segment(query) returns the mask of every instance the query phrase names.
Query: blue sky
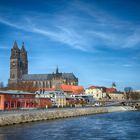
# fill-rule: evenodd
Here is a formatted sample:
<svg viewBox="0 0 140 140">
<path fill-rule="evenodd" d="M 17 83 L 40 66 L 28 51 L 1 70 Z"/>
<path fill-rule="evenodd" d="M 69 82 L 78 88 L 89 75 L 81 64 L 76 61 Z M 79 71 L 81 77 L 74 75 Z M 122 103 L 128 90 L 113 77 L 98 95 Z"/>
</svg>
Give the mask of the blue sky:
<svg viewBox="0 0 140 140">
<path fill-rule="evenodd" d="M 85 87 L 92 85 L 97 85 L 111 87 L 112 82 L 116 82 L 118 88 L 122 89 L 126 86 L 130 86 L 136 89 L 140 89 L 140 31 L 140 0 L 68 0 L 19 0 L 0 0 L 0 81 L 2 81 L 6 84 L 9 77 L 9 66 L 10 50 L 13 45 L 14 40 L 16 40 L 20 48 L 23 40 L 25 42 L 25 46 L 28 52 L 29 66 L 29 73 L 51 73 L 55 70 L 57 64 L 61 72 L 73 72 L 79 79 L 79 84 Z"/>
</svg>

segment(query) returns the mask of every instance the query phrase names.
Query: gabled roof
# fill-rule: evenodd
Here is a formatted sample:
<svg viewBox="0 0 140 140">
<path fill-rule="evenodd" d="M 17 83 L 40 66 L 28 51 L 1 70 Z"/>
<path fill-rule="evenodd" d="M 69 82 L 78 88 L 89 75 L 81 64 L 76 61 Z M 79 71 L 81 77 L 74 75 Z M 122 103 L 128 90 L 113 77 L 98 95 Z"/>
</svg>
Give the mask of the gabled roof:
<svg viewBox="0 0 140 140">
<path fill-rule="evenodd" d="M 62 78 L 73 79 L 71 80 L 76 79 L 75 75 L 72 73 L 62 73 Z"/>
<path fill-rule="evenodd" d="M 106 91 L 108 93 L 112 93 L 118 91 L 114 88 L 107 88 Z"/>
<path fill-rule="evenodd" d="M 91 86 L 87 88 L 90 89 L 94 89 L 98 88 L 101 89 L 102 88 L 103 89 L 107 87 L 99 86 Z"/>
<path fill-rule="evenodd" d="M 101 89 L 103 91 L 101 92 L 106 92 L 106 87 L 102 86 L 91 86 L 87 88 L 90 89 Z"/>
<path fill-rule="evenodd" d="M 68 92 L 76 94 L 83 94 L 84 89 L 83 86 L 79 86 L 67 85 L 63 84 L 62 83 L 61 88 L 64 92 Z"/>
<path fill-rule="evenodd" d="M 53 88 L 40 88 L 37 90 L 41 90 L 50 91 L 55 91 L 57 89 Z"/>
<path fill-rule="evenodd" d="M 34 81 L 39 80 L 48 80 L 52 79 L 52 74 L 26 74 L 22 76 L 22 80 L 36 80 Z"/>
<path fill-rule="evenodd" d="M 88 89 L 94 89 L 98 87 L 96 86 L 92 86 L 88 87 Z"/>
<path fill-rule="evenodd" d="M 51 80 L 53 77 L 53 75 L 55 76 L 57 74 L 54 74 L 26 74 L 22 76 L 22 80 L 26 80 L 24 81 L 29 80 L 36 80 L 34 81 L 41 80 Z M 73 73 L 57 73 L 61 76 L 62 76 L 63 79 L 68 79 L 75 80 L 76 77 L 75 77 Z"/>
</svg>

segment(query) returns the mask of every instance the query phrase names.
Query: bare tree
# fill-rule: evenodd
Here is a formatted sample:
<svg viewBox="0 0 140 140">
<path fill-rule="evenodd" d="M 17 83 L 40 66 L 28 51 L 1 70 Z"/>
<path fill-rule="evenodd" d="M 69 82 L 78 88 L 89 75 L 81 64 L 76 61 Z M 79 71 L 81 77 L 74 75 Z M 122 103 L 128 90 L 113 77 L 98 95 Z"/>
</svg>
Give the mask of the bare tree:
<svg viewBox="0 0 140 140">
<path fill-rule="evenodd" d="M 131 87 L 125 87 L 124 89 L 125 93 L 128 93 L 133 92 L 133 88 Z"/>
</svg>

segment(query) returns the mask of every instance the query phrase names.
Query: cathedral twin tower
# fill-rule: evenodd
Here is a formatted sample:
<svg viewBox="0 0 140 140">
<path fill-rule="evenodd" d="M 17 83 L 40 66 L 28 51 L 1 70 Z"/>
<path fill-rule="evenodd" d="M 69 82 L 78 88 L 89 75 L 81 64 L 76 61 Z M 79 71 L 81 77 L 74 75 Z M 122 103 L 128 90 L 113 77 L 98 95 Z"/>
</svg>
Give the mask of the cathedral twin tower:
<svg viewBox="0 0 140 140">
<path fill-rule="evenodd" d="M 24 43 L 22 45 L 21 49 L 19 49 L 16 41 L 15 40 L 12 50 L 11 48 L 10 66 L 10 73 L 9 86 L 13 84 L 26 83 L 32 83 L 34 87 L 43 88 L 55 88 L 59 85 L 63 84 L 72 85 L 78 85 L 78 78 L 72 73 L 60 73 L 57 67 L 56 72 L 55 74 L 54 72 L 51 74 L 28 74 L 28 60 L 27 51 L 25 50 Z"/>
<path fill-rule="evenodd" d="M 16 41 L 15 41 L 12 49 L 11 50 L 10 65 L 10 77 L 9 84 L 16 83 L 16 84 L 19 83 L 22 78 L 22 77 L 24 74 L 28 74 L 28 64 L 27 51 L 25 50 L 24 43 L 22 45 L 21 49 L 19 49 Z"/>
</svg>

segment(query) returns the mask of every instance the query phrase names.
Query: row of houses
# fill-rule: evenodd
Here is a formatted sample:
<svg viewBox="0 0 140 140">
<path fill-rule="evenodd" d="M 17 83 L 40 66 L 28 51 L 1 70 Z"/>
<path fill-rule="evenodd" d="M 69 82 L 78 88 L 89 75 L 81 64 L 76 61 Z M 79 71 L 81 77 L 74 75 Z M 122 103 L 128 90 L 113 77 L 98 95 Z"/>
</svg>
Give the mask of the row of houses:
<svg viewBox="0 0 140 140">
<path fill-rule="evenodd" d="M 124 99 L 123 93 L 117 92 L 116 87 L 109 88 L 97 86 L 90 86 L 89 88 L 85 89 L 84 90 L 83 86 L 79 86 L 67 85 L 63 84 L 61 85 L 60 85 L 59 89 L 51 88 L 41 88 L 39 89 L 34 93 L 25 92 L 12 90 L 4 91 L 0 91 L 0 110 L 5 110 L 20 109 L 39 108 L 58 107 L 63 107 L 70 106 L 68 107 L 77 106 L 81 106 L 95 102 L 93 101 L 96 100 L 105 100 L 109 99 L 114 100 L 120 100 Z"/>
<path fill-rule="evenodd" d="M 49 91 L 47 91 L 40 93 L 37 91 L 36 93 L 32 93 L 17 91 L 0 91 L 0 110 L 8 110 L 25 109 L 41 109 L 53 107 L 66 107 L 81 106 L 86 104 L 86 103 L 85 99 L 79 96 L 80 97 L 73 97 L 66 93 L 61 91 L 51 90 Z"/>
<path fill-rule="evenodd" d="M 108 88 L 100 86 L 90 86 L 89 88 L 85 89 L 85 94 L 88 95 L 93 95 L 94 99 L 99 100 L 105 100 L 103 99 L 107 100 L 105 99 L 118 100 L 123 100 L 124 98 L 124 93 L 122 92 L 118 92 L 116 88 L 116 86 L 112 86 L 111 88 Z"/>
</svg>

